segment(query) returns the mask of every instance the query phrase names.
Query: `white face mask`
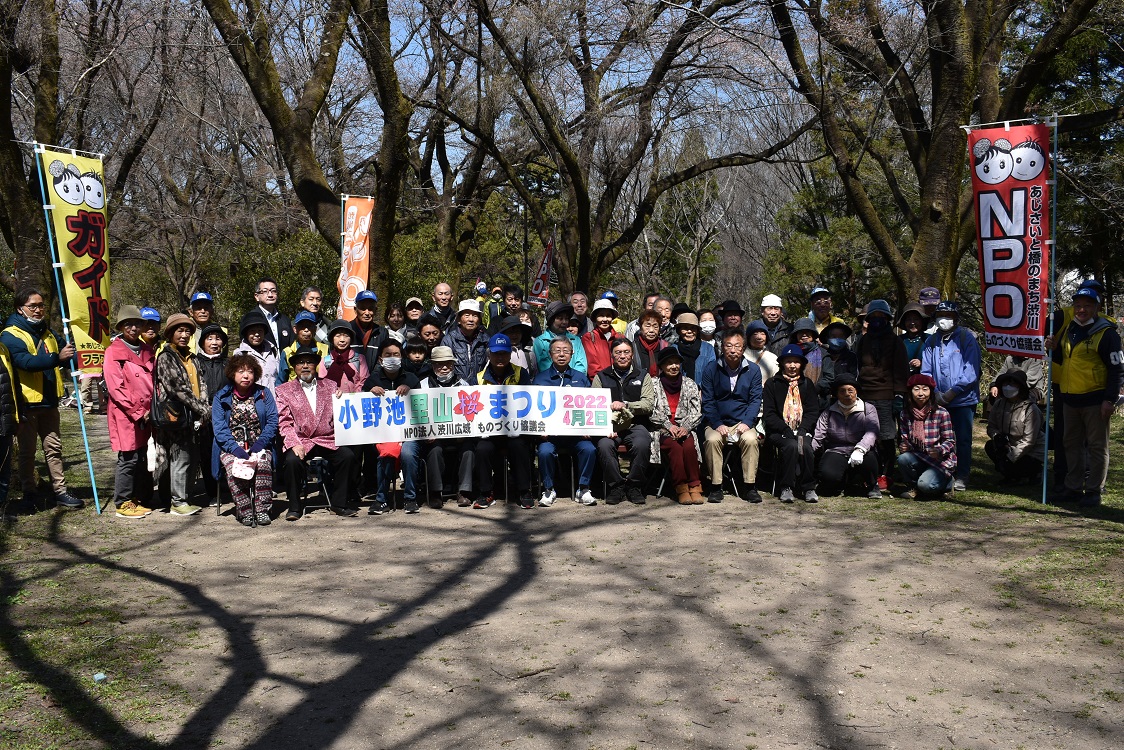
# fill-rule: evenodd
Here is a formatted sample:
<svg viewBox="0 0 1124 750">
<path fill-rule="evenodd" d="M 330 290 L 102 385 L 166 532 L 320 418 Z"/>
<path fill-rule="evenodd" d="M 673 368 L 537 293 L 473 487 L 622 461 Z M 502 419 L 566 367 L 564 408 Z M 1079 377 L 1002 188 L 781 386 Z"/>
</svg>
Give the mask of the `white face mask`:
<svg viewBox="0 0 1124 750">
<path fill-rule="evenodd" d="M 1015 399 L 1019 394 L 1019 389 L 1017 386 L 1008 384 L 1003 386 L 1001 390 L 1003 397 L 1009 399 Z"/>
<path fill-rule="evenodd" d="M 401 358 L 395 357 L 386 357 L 381 359 L 381 365 L 386 372 L 396 372 L 400 370 L 402 365 L 402 361 Z"/>
<path fill-rule="evenodd" d="M 699 325 L 702 334 L 707 335 L 713 334 L 716 330 L 716 321 L 702 321 Z"/>
<path fill-rule="evenodd" d="M 943 317 L 938 319 L 937 324 L 939 330 L 943 332 L 950 332 L 955 326 L 955 321 L 951 318 Z"/>
</svg>

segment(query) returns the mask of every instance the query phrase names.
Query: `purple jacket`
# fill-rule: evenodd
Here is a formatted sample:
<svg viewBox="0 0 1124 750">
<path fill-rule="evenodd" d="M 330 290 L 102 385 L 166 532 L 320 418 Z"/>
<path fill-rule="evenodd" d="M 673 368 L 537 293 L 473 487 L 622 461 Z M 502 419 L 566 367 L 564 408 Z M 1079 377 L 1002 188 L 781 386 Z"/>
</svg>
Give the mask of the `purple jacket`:
<svg viewBox="0 0 1124 750">
<path fill-rule="evenodd" d="M 866 453 L 873 449 L 878 437 L 880 424 L 875 406 L 868 401 L 863 403 L 863 411 L 844 414 L 841 406 L 837 401 L 821 413 L 817 421 L 812 443 L 813 450 L 818 451 L 822 448 L 826 452 L 831 452 L 848 455 L 858 446 Z"/>
</svg>

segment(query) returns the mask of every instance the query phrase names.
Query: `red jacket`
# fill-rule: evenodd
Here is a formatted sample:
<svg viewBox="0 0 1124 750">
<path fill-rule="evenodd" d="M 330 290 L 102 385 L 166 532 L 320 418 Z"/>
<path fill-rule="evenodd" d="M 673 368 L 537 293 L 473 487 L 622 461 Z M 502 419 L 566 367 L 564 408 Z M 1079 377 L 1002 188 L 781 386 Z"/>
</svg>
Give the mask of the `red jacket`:
<svg viewBox="0 0 1124 750">
<path fill-rule="evenodd" d="M 591 381 L 599 372 L 608 368 L 612 364 L 609 340 L 594 330 L 586 333 L 581 338 L 587 361 L 587 375 Z M 610 339 L 616 336 L 615 332 L 610 331 Z"/>
</svg>

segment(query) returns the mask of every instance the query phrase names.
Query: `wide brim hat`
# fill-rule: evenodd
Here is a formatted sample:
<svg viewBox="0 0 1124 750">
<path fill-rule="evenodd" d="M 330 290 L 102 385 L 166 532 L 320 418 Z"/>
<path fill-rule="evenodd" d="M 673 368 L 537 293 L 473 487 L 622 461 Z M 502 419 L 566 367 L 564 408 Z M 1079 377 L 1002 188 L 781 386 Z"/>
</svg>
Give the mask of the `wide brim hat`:
<svg viewBox="0 0 1124 750">
<path fill-rule="evenodd" d="M 734 314 L 741 315 L 745 315 L 745 310 L 741 307 L 740 303 L 735 300 L 726 300 L 720 304 L 721 309 L 724 316 Z"/>
<path fill-rule="evenodd" d="M 289 356 L 288 360 L 290 364 L 295 364 L 297 360 L 306 357 L 313 357 L 318 365 L 322 358 L 318 348 L 314 346 L 298 346 Z"/>
<path fill-rule="evenodd" d="M 598 300 L 594 303 L 593 307 L 589 314 L 589 318 L 596 318 L 599 312 L 606 312 L 612 315 L 613 318 L 617 318 L 618 312 L 615 306 L 611 300 L 602 298 Z"/>
<path fill-rule="evenodd" d="M 162 336 L 166 339 L 178 326 L 186 325 L 190 327 L 193 334 L 197 327 L 195 323 L 188 315 L 181 313 L 173 313 L 166 321 Z"/>
<path fill-rule="evenodd" d="M 674 346 L 669 346 L 662 349 L 657 353 L 657 366 L 662 366 L 667 361 L 673 359 L 683 360 L 684 358 L 681 352 Z"/>
<path fill-rule="evenodd" d="M 918 303 L 909 303 L 904 307 L 899 316 L 897 322 L 897 326 L 904 329 L 903 321 L 906 315 L 911 312 L 918 314 L 922 320 L 923 324 L 929 320 L 922 305 Z"/>
<path fill-rule="evenodd" d="M 818 333 L 816 329 L 816 325 L 807 317 L 802 317 L 795 321 L 793 328 L 789 335 L 789 341 L 794 341 L 797 334 L 801 332 L 810 332 L 814 339 L 818 337 Z"/>
<path fill-rule="evenodd" d="M 123 323 L 130 320 L 143 321 L 140 309 L 134 305 L 124 305 L 119 308 L 115 322 L 115 330 L 120 330 Z"/>
<path fill-rule="evenodd" d="M 828 333 L 834 329 L 841 328 L 845 331 L 843 338 L 848 340 L 853 334 L 853 329 L 845 323 L 838 321 L 834 321 L 829 323 L 818 336 L 818 340 L 825 345 L 829 337 Z"/>
<path fill-rule="evenodd" d="M 245 338 L 246 333 L 249 328 L 260 325 L 264 327 L 268 333 L 269 327 L 268 322 L 263 314 L 259 310 L 255 309 L 243 315 L 240 321 L 239 330 L 239 334 L 241 338 Z"/>
<path fill-rule="evenodd" d="M 692 327 L 697 330 L 700 329 L 698 317 L 694 312 L 682 312 L 675 320 L 675 325 L 677 328 L 683 326 Z"/>
<path fill-rule="evenodd" d="M 574 311 L 572 305 L 560 301 L 556 301 L 547 306 L 545 312 L 545 318 L 547 325 L 557 317 L 565 314 L 568 320 L 574 316 Z"/>
<path fill-rule="evenodd" d="M 1026 398 L 1029 394 L 1030 389 L 1026 372 L 1019 370 L 1011 370 L 1003 373 L 998 376 L 995 382 L 996 387 L 1001 388 L 1007 383 L 1013 383 L 1019 388 L 1021 397 Z"/>
<path fill-rule="evenodd" d="M 518 329 L 522 332 L 522 337 L 521 341 L 524 343 L 529 342 L 533 334 L 533 330 L 531 326 L 523 322 L 519 316 L 512 315 L 504 318 L 501 322 L 500 327 L 497 332 L 508 333 L 513 330 Z"/>
</svg>

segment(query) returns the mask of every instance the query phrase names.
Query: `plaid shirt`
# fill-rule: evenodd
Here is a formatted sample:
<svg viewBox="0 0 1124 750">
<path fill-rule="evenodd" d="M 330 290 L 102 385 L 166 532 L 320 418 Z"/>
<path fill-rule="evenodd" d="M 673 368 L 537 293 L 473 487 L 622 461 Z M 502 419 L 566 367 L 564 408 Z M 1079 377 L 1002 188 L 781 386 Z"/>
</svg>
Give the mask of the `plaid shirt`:
<svg viewBox="0 0 1124 750">
<path fill-rule="evenodd" d="M 937 406 L 931 410 L 923 424 L 924 444 L 917 444 L 912 435 L 913 417 L 908 404 L 899 417 L 899 436 L 898 441 L 900 453 L 912 452 L 928 464 L 950 476 L 954 473 L 957 465 L 955 436 L 949 412 L 945 408 Z M 931 457 L 927 451 L 935 447 L 943 457 L 939 462 Z"/>
</svg>

